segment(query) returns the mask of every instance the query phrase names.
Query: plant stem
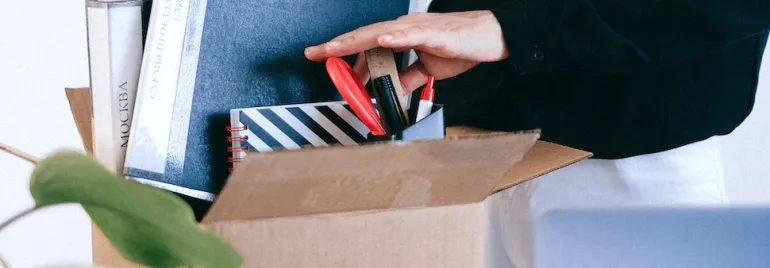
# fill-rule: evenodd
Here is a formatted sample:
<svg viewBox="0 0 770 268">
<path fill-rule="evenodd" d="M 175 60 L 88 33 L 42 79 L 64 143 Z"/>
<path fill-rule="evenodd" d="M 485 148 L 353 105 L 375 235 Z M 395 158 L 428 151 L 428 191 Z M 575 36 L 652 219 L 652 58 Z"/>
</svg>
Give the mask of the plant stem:
<svg viewBox="0 0 770 268">
<path fill-rule="evenodd" d="M 0 255 L 0 266 L 1 264 L 3 268 L 10 268 L 10 266 Z"/>
<path fill-rule="evenodd" d="M 9 226 L 13 223 L 36 211 L 52 206 L 60 205 L 73 204 L 78 204 L 74 202 L 66 202 L 64 203 L 56 203 L 33 207 L 18 214 L 5 221 L 0 224 L 0 232 L 2 232 L 5 228 Z M 3 268 L 11 268 L 7 261 L 5 261 L 0 255 L 0 265 Z"/>
<path fill-rule="evenodd" d="M 56 203 L 54 204 L 48 204 L 41 206 L 37 206 L 30 209 L 24 211 L 12 217 L 8 220 L 0 224 L 0 232 L 7 227 L 16 221 L 38 210 L 51 206 L 65 204 L 70 204 L 68 203 Z"/>
<path fill-rule="evenodd" d="M 27 153 L 23 151 L 6 144 L 0 142 L 0 151 L 4 151 L 23 159 L 33 164 L 37 164 L 39 162 L 39 158 L 31 154 Z"/>
</svg>

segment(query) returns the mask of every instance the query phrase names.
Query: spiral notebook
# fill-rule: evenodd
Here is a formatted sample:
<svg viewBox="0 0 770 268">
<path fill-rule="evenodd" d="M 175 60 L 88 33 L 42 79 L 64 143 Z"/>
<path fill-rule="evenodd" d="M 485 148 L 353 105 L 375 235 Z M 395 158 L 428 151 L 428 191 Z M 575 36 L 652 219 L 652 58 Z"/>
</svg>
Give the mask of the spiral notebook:
<svg viewBox="0 0 770 268">
<path fill-rule="evenodd" d="M 370 140 L 370 131 L 345 101 L 338 101 L 264 107 L 258 107 L 239 109 L 232 109 L 230 113 L 231 125 L 225 128 L 231 135 L 225 139 L 230 143 L 227 151 L 233 154 L 227 159 L 231 164 L 230 173 L 242 161 L 246 158 L 248 152 L 268 152 L 282 150 L 289 150 L 336 145 L 359 145 L 377 140 Z M 445 129 L 442 105 L 434 105 L 430 115 L 416 123 L 411 125 L 398 135 L 398 140 L 409 141 L 427 139 L 440 139 L 445 137 Z M 408 114 L 414 115 L 417 109 L 409 109 Z M 376 109 L 376 101 L 372 100 Z"/>
<path fill-rule="evenodd" d="M 237 109 L 232 109 L 230 117 L 231 125 L 226 129 L 232 133 L 226 140 L 232 144 L 227 150 L 233 154 L 228 160 L 232 163 L 242 161 L 248 151 L 263 152 L 325 146 L 333 144 L 346 145 L 357 145 L 365 142 L 370 131 L 360 119 L 356 117 L 350 107 L 344 102 L 324 102 L 318 103 Z"/>
</svg>

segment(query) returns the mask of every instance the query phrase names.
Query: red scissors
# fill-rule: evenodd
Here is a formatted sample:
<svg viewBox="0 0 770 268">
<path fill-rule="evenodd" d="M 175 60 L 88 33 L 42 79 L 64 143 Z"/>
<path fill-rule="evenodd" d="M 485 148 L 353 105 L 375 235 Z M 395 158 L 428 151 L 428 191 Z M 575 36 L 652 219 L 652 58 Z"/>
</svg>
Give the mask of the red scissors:
<svg viewBox="0 0 770 268">
<path fill-rule="evenodd" d="M 372 103 L 371 99 L 362 82 L 353 71 L 349 64 L 342 59 L 337 57 L 329 57 L 326 62 L 326 69 L 332 81 L 344 99 L 350 106 L 359 119 L 369 128 L 373 135 L 379 136 L 386 135 L 386 131 Z"/>
</svg>

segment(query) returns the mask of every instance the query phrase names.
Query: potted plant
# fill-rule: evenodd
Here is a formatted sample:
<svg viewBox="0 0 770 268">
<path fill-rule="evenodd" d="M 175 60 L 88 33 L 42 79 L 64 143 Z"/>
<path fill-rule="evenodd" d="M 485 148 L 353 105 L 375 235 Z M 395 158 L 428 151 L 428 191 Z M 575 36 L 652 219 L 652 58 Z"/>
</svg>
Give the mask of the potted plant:
<svg viewBox="0 0 770 268">
<path fill-rule="evenodd" d="M 30 180 L 29 190 L 35 202 L 34 207 L 19 214 L 0 224 L 0 233 L 6 227 L 17 222 L 25 216 L 41 209 L 55 205 L 76 203 L 80 204 L 121 255 L 131 262 L 151 267 L 213 267 L 220 268 L 241 267 L 243 258 L 225 241 L 200 226 L 197 222 L 189 205 L 177 196 L 165 191 L 130 181 L 113 174 L 89 156 L 75 151 L 58 151 L 41 160 L 21 151 L 0 143 L 0 149 L 25 159 L 36 165 Z M 8 268 L 9 263 L 0 259 L 0 264 Z"/>
</svg>

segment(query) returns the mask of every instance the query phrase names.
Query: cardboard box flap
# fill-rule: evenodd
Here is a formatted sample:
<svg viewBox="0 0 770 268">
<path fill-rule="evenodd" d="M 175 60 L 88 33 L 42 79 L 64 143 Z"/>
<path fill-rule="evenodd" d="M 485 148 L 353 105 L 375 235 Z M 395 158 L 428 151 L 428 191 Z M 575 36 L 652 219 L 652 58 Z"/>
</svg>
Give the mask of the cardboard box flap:
<svg viewBox="0 0 770 268">
<path fill-rule="evenodd" d="M 84 148 L 89 154 L 93 154 L 94 150 L 93 125 L 93 121 L 91 113 L 91 99 L 90 88 L 65 88 L 66 95 L 69 102 L 72 114 L 78 131 L 82 140 Z"/>
<path fill-rule="evenodd" d="M 494 193 L 501 191 L 567 166 L 588 158 L 592 156 L 592 153 L 552 143 L 541 141 L 537 141 L 535 145 L 526 153 L 523 159 L 514 165 L 504 177 L 494 191 Z M 473 135 L 499 133 L 502 132 L 475 128 L 464 126 L 455 126 L 446 128 L 446 133 L 447 137 L 456 137 L 468 135 Z"/>
<path fill-rule="evenodd" d="M 552 143 L 541 141 L 537 141 L 535 145 L 526 153 L 523 159 L 514 165 L 504 177 L 494 192 L 498 192 L 538 177 L 588 158 L 592 156 L 592 153 Z"/>
<path fill-rule="evenodd" d="M 203 221 L 208 223 L 221 221 L 296 216 L 338 212 L 451 205 L 482 201 L 492 192 L 513 164 L 521 159 L 539 137 L 538 131 L 523 133 L 501 133 L 455 137 L 439 140 L 369 144 L 362 146 L 341 146 L 263 153 L 251 153 L 229 178 L 227 183 Z"/>
</svg>

